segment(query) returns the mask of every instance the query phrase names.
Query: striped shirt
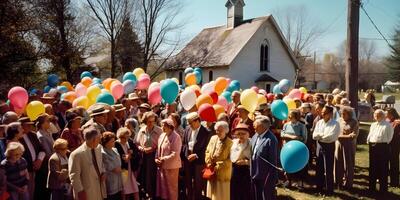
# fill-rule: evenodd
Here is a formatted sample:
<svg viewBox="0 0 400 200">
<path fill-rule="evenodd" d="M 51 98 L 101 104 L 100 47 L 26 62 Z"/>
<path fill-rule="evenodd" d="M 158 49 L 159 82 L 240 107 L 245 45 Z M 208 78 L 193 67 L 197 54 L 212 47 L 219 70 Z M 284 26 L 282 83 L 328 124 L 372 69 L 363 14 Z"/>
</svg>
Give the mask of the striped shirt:
<svg viewBox="0 0 400 200">
<path fill-rule="evenodd" d="M 26 159 L 22 158 L 17 161 L 18 162 L 12 163 L 9 160 L 5 159 L 1 162 L 1 168 L 3 168 L 7 177 L 7 186 L 10 191 L 14 191 L 18 188 L 25 186 L 28 184 L 28 180 L 27 176 L 28 172 L 27 168 L 27 164 Z"/>
</svg>

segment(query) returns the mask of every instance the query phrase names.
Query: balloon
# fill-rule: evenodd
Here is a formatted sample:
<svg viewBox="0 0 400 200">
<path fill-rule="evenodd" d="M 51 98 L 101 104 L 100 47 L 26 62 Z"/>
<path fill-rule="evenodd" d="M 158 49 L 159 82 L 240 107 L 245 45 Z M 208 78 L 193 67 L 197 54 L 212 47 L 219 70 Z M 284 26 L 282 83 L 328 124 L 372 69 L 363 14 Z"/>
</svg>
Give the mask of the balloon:
<svg viewBox="0 0 400 200">
<path fill-rule="evenodd" d="M 137 81 L 137 77 L 131 72 L 126 72 L 123 77 L 123 82 L 128 81 L 126 80 L 130 80 L 136 83 Z"/>
<path fill-rule="evenodd" d="M 258 105 L 258 99 L 257 94 L 254 90 L 250 89 L 246 89 L 241 93 L 240 100 L 241 103 L 247 111 L 251 112 L 251 113 L 255 111 Z"/>
<path fill-rule="evenodd" d="M 148 90 L 149 91 L 151 90 L 155 87 L 160 86 L 160 83 L 156 82 L 153 82 L 149 85 Z"/>
<path fill-rule="evenodd" d="M 202 75 L 200 71 L 195 71 L 193 72 L 196 78 L 196 84 L 200 84 L 202 80 Z"/>
<path fill-rule="evenodd" d="M 207 103 L 203 103 L 199 108 L 198 112 L 201 119 L 208 122 L 215 122 L 217 119 L 215 113 L 215 111 L 212 105 Z"/>
<path fill-rule="evenodd" d="M 186 88 L 181 94 L 180 96 L 180 100 L 181 104 L 186 111 L 190 110 L 196 103 L 197 96 L 194 90 L 190 88 Z"/>
<path fill-rule="evenodd" d="M 280 158 L 283 169 L 288 173 L 294 173 L 299 171 L 305 167 L 308 162 L 309 158 L 309 153 L 308 149 L 305 144 L 299 141 L 293 140 L 287 143 L 282 147 L 280 155 Z"/>
<path fill-rule="evenodd" d="M 81 106 L 85 108 L 86 109 L 88 109 L 89 105 L 89 98 L 86 96 L 82 96 L 77 98 L 73 101 L 72 106 L 75 108 L 79 106 Z"/>
<path fill-rule="evenodd" d="M 50 91 L 51 87 L 47 85 L 44 87 L 44 88 L 43 92 L 46 93 L 48 93 Z"/>
<path fill-rule="evenodd" d="M 212 82 L 207 83 L 202 86 L 201 91 L 202 94 L 207 93 L 214 91 L 214 86 L 215 82 L 212 81 Z"/>
<path fill-rule="evenodd" d="M 69 90 L 67 91 L 72 91 L 73 89 L 72 84 L 70 82 L 66 81 L 62 82 L 60 85 L 60 86 L 64 86 Z"/>
<path fill-rule="evenodd" d="M 222 105 L 216 104 L 214 104 L 213 107 L 215 112 L 215 116 L 217 117 L 220 115 L 218 114 L 225 113 L 225 109 Z"/>
<path fill-rule="evenodd" d="M 230 91 L 231 92 L 240 90 L 240 82 L 236 80 L 232 80 L 229 84 L 228 89 L 227 87 L 227 91 Z"/>
<path fill-rule="evenodd" d="M 124 92 L 124 88 L 122 84 L 118 81 L 117 80 L 115 81 L 111 84 L 111 93 L 115 100 L 117 100 L 121 98 L 123 96 Z"/>
<path fill-rule="evenodd" d="M 140 76 L 145 73 L 143 69 L 141 68 L 136 68 L 133 70 L 133 73 L 136 77 L 138 80 Z"/>
<path fill-rule="evenodd" d="M 186 88 L 189 88 L 195 91 L 197 97 L 200 96 L 201 92 L 201 88 L 197 85 L 192 85 Z"/>
<path fill-rule="evenodd" d="M 266 90 L 262 89 L 259 89 L 258 93 L 264 95 L 264 96 L 267 95 L 267 94 Z"/>
<path fill-rule="evenodd" d="M 274 100 L 275 96 L 274 94 L 270 93 L 269 92 L 266 96 L 266 97 L 270 103 L 271 102 Z"/>
<path fill-rule="evenodd" d="M 87 90 L 86 85 L 85 87 L 82 83 L 78 83 L 75 88 L 75 90 L 77 97 L 84 96 L 86 95 Z"/>
<path fill-rule="evenodd" d="M 280 88 L 279 84 L 278 84 L 274 86 L 273 89 L 273 94 L 282 94 L 282 92 Z"/>
<path fill-rule="evenodd" d="M 215 92 L 209 92 L 208 94 L 213 100 L 213 104 L 216 104 L 218 101 L 218 94 Z"/>
<path fill-rule="evenodd" d="M 38 117 L 40 115 L 44 113 L 45 113 L 45 108 L 43 103 L 39 101 L 32 101 L 27 105 L 26 110 L 27 115 L 30 119 L 32 121 L 36 120 Z"/>
<path fill-rule="evenodd" d="M 260 94 L 257 94 L 258 100 L 258 105 L 266 104 L 267 103 L 267 99 L 264 95 Z"/>
<path fill-rule="evenodd" d="M 259 93 L 259 88 L 256 86 L 252 86 L 251 89 L 255 91 L 257 93 Z"/>
<path fill-rule="evenodd" d="M 160 85 L 155 85 L 157 86 L 153 86 L 150 90 L 149 88 L 148 96 L 148 100 L 151 105 L 155 105 L 161 102 L 162 99 L 160 91 Z"/>
<path fill-rule="evenodd" d="M 89 77 L 86 77 L 82 78 L 81 82 L 85 87 L 89 87 L 92 83 L 92 79 Z"/>
<path fill-rule="evenodd" d="M 93 78 L 93 77 L 92 73 L 88 71 L 85 71 L 81 73 L 80 78 L 81 79 L 83 79 L 85 77 Z"/>
<path fill-rule="evenodd" d="M 184 72 L 185 75 L 193 72 L 194 71 L 193 68 L 189 67 L 185 69 Z"/>
<path fill-rule="evenodd" d="M 55 97 L 57 95 L 58 91 L 56 88 L 51 88 L 49 92 L 48 93 L 51 97 Z"/>
<path fill-rule="evenodd" d="M 286 104 L 288 108 L 288 110 L 291 110 L 296 109 L 296 104 L 294 100 L 290 98 L 284 98 L 284 100 L 283 100 Z"/>
<path fill-rule="evenodd" d="M 61 86 L 57 86 L 58 93 L 59 92 L 62 94 L 68 92 L 68 88 L 65 86 L 59 85 Z"/>
<path fill-rule="evenodd" d="M 98 78 L 96 77 L 92 79 L 93 83 L 99 84 L 100 83 L 101 85 L 102 81 L 100 78 Z"/>
<path fill-rule="evenodd" d="M 202 72 L 202 69 L 200 67 L 196 67 L 195 69 L 194 67 L 194 71 L 197 71 Z"/>
<path fill-rule="evenodd" d="M 144 74 L 141 74 L 138 80 L 137 84 L 136 88 L 137 86 L 137 89 L 142 90 L 147 89 L 150 84 L 151 81 L 149 75 L 142 73 Z"/>
<path fill-rule="evenodd" d="M 110 105 L 114 105 L 115 101 L 113 96 L 109 93 L 108 92 L 104 92 L 97 96 L 96 103 L 104 103 Z"/>
<path fill-rule="evenodd" d="M 196 83 L 196 75 L 193 73 L 188 73 L 187 75 L 186 73 L 185 80 L 186 85 L 195 85 Z"/>
<path fill-rule="evenodd" d="M 300 93 L 307 94 L 307 89 L 305 87 L 301 87 L 298 89 L 302 92 Z"/>
<path fill-rule="evenodd" d="M 295 98 L 300 99 L 301 99 L 302 93 L 299 89 L 293 89 L 289 92 L 288 97 L 290 97 L 292 99 L 297 99 Z"/>
<path fill-rule="evenodd" d="M 77 97 L 77 95 L 75 91 L 69 91 L 69 92 L 62 94 L 61 99 L 64 100 L 69 101 L 67 102 L 73 103 L 73 102 Z"/>
<path fill-rule="evenodd" d="M 136 82 L 134 82 L 131 80 L 127 80 L 123 82 L 124 94 L 129 94 L 133 92 L 136 86 Z"/>
<path fill-rule="evenodd" d="M 101 89 L 97 86 L 91 86 L 87 89 L 87 93 L 86 96 L 88 97 L 89 101 L 95 102 L 95 101 L 97 97 L 101 92 Z"/>
<path fill-rule="evenodd" d="M 165 102 L 166 103 L 170 104 L 174 102 L 178 96 L 179 90 L 178 84 L 174 81 L 170 79 L 169 79 L 162 81 L 160 88 L 162 98 Z"/>
<path fill-rule="evenodd" d="M 221 96 L 222 96 L 226 99 L 228 103 L 231 103 L 232 102 L 232 98 L 231 97 L 232 93 L 228 91 L 226 91 L 222 93 Z"/>
<path fill-rule="evenodd" d="M 279 82 L 278 86 L 279 84 L 279 88 L 282 93 L 286 93 L 290 88 L 291 83 L 290 82 L 288 79 L 283 79 Z"/>
<path fill-rule="evenodd" d="M 47 82 L 50 87 L 56 87 L 59 83 L 59 77 L 55 74 L 50 74 L 47 79 Z"/>
<path fill-rule="evenodd" d="M 202 104 L 206 104 L 206 103 L 211 105 L 213 104 L 213 100 L 212 97 L 207 94 L 201 94 L 197 99 L 196 101 L 196 105 L 198 109 L 199 109 Z"/>
<path fill-rule="evenodd" d="M 19 86 L 14 86 L 16 87 L 11 88 L 8 93 L 8 99 L 9 99 L 11 104 L 16 108 L 17 108 L 21 109 L 25 107 L 28 102 L 29 98 L 28 93 L 24 88 Z"/>
<path fill-rule="evenodd" d="M 226 79 L 223 77 L 218 77 L 215 81 L 214 91 L 218 93 L 219 95 L 224 91 L 228 84 Z"/>
<path fill-rule="evenodd" d="M 32 88 L 29 92 L 29 96 L 33 96 L 38 95 L 38 90 L 34 88 Z"/>
<path fill-rule="evenodd" d="M 115 79 L 109 78 L 105 79 L 102 83 L 102 85 L 103 85 L 105 89 L 110 90 L 111 84 Z"/>
<path fill-rule="evenodd" d="M 273 116 L 281 120 L 283 120 L 287 119 L 288 115 L 288 108 L 285 102 L 281 100 L 275 100 L 271 105 L 271 109 Z"/>
</svg>

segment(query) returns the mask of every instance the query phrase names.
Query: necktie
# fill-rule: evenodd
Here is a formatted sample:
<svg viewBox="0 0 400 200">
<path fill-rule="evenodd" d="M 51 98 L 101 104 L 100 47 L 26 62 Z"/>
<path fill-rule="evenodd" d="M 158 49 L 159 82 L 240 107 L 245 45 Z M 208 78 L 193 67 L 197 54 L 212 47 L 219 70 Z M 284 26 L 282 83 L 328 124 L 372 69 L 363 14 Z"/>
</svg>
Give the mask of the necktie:
<svg viewBox="0 0 400 200">
<path fill-rule="evenodd" d="M 91 149 L 92 156 L 92 160 L 96 171 L 100 179 L 100 172 L 97 161 L 95 151 L 95 149 Z"/>
</svg>

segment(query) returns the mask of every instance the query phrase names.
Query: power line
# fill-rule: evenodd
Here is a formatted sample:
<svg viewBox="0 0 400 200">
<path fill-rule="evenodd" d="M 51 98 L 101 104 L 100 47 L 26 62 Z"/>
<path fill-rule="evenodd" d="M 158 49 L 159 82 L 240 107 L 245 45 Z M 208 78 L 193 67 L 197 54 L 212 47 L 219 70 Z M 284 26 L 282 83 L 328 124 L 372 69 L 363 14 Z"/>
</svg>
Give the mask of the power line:
<svg viewBox="0 0 400 200">
<path fill-rule="evenodd" d="M 370 22 L 371 22 L 375 29 L 376 29 L 383 39 L 384 40 L 385 40 L 389 47 L 395 51 L 396 53 L 400 54 L 397 50 L 397 49 L 392 46 L 389 42 L 388 40 L 382 33 L 375 23 L 369 15 L 365 9 L 362 3 L 361 4 L 360 6 L 363 11 L 368 18 Z"/>
<path fill-rule="evenodd" d="M 374 38 L 364 37 L 360 37 L 360 39 L 365 40 L 386 40 L 382 38 Z M 399 39 L 393 38 L 387 38 L 387 40 L 391 40 L 395 41 Z"/>
</svg>

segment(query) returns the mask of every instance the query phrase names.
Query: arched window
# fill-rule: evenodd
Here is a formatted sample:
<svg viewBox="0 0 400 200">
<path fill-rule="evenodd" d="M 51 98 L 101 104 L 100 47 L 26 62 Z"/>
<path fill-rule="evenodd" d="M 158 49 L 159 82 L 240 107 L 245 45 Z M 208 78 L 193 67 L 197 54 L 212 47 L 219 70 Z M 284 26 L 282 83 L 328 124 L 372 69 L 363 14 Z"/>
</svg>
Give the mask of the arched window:
<svg viewBox="0 0 400 200">
<path fill-rule="evenodd" d="M 209 72 L 209 82 L 213 80 L 213 71 L 211 69 Z"/>
<path fill-rule="evenodd" d="M 182 86 L 183 80 L 183 73 L 181 70 L 179 73 L 179 84 L 181 84 Z"/>
<path fill-rule="evenodd" d="M 260 48 L 260 71 L 269 71 L 269 47 L 267 39 L 266 41 L 265 39 Z"/>
</svg>

